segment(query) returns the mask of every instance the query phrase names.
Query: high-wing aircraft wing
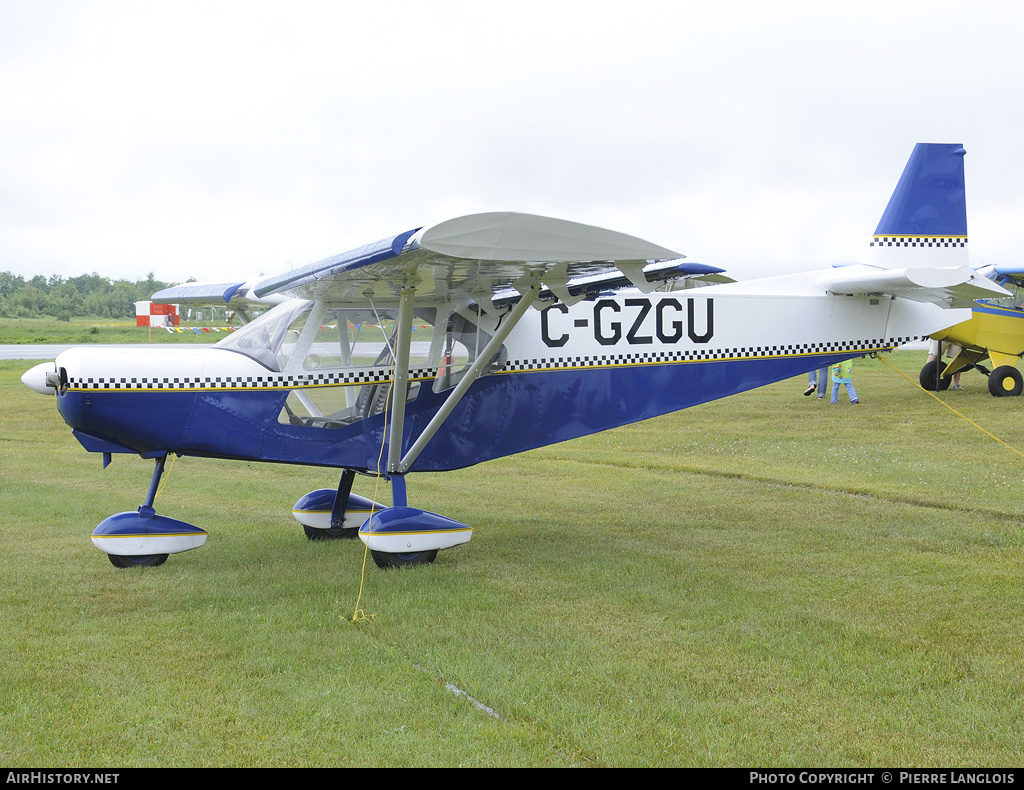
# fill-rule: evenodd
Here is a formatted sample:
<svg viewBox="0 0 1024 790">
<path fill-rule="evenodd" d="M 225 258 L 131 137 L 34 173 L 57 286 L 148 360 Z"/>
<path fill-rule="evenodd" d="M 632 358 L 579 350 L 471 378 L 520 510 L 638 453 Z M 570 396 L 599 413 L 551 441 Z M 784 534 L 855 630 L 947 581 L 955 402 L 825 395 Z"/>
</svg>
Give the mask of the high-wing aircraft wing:
<svg viewBox="0 0 1024 790">
<path fill-rule="evenodd" d="M 485 213 L 453 219 L 425 229 L 413 230 L 259 283 L 253 290 L 258 299 L 277 294 L 364 305 L 368 298 L 394 303 L 404 288 L 414 288 L 419 298 L 468 296 L 484 306 L 490 306 L 494 293 L 522 289 L 523 276 L 538 278 L 550 292 L 569 303 L 576 297 L 567 291 L 571 280 L 614 273 L 614 278 L 626 277 L 630 283 L 647 290 L 650 284 L 643 270 L 650 263 L 682 260 L 682 254 L 622 233 L 572 222 L 533 215 L 513 213 Z M 693 274 L 710 275 L 723 270 L 696 265 Z M 687 270 L 676 267 L 675 276 L 683 276 Z"/>
<path fill-rule="evenodd" d="M 210 281 L 208 282 L 189 282 L 158 291 L 151 296 L 151 301 L 160 304 L 182 304 L 200 306 L 211 305 L 232 308 L 246 324 L 250 319 L 247 312 L 251 307 L 269 307 L 284 302 L 285 296 L 273 294 L 263 298 L 258 298 L 253 295 L 254 283 L 234 281 Z"/>
<path fill-rule="evenodd" d="M 151 296 L 151 301 L 161 304 L 186 304 L 205 305 L 209 304 L 226 305 L 232 307 L 247 307 L 260 304 L 264 305 L 275 304 L 283 300 L 281 297 L 272 296 L 262 299 L 253 296 L 253 283 L 234 281 L 218 281 L 216 282 L 191 282 L 178 285 L 158 291 Z"/>
<path fill-rule="evenodd" d="M 992 267 L 993 279 L 998 282 L 1006 280 L 1012 280 L 1019 284 L 1024 284 L 1024 268 L 1018 267 L 1013 267 L 999 266 L 997 267 Z"/>
<path fill-rule="evenodd" d="M 153 302 L 197 305 L 224 304 L 244 312 L 249 306 L 276 304 L 289 297 L 325 298 L 335 304 L 357 303 L 364 306 L 368 297 L 383 305 L 396 301 L 403 287 L 414 287 L 420 298 L 470 297 L 486 309 L 505 307 L 522 297 L 515 284 L 524 274 L 539 275 L 544 284 L 538 295 L 538 302 L 560 301 L 570 304 L 606 290 L 635 287 L 645 292 L 681 279 L 710 283 L 732 282 L 720 268 L 696 263 L 682 263 L 683 255 L 625 234 L 553 218 L 513 213 L 489 213 L 462 217 L 425 229 L 412 230 L 259 282 L 192 282 L 164 289 L 152 295 Z"/>
<path fill-rule="evenodd" d="M 671 261 L 649 264 L 642 268 L 642 278 L 635 277 L 635 272 L 631 271 L 632 277 L 616 268 L 601 274 L 570 279 L 564 287 L 554 290 L 549 287 L 542 288 L 538 296 L 538 302 L 549 304 L 555 302 L 571 305 L 577 301 L 611 291 L 634 287 L 645 293 L 651 293 L 655 288 L 682 280 L 694 285 L 707 285 L 735 282 L 724 274 L 724 270 L 703 264 Z M 493 299 L 494 306 L 499 308 L 518 301 L 521 295 L 513 289 L 497 293 Z"/>
</svg>

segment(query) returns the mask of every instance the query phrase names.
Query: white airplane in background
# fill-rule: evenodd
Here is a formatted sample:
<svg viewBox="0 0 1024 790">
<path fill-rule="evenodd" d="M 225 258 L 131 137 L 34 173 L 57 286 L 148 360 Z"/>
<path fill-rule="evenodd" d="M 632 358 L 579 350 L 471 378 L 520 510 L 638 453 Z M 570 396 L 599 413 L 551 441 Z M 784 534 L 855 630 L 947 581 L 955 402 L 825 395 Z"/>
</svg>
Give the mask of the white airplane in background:
<svg viewBox="0 0 1024 790">
<path fill-rule="evenodd" d="M 656 290 L 665 281 L 716 276 L 722 270 L 683 261 L 681 254 L 630 236 L 561 220 L 513 213 L 474 214 L 401 234 L 246 287 L 246 299 L 284 301 L 213 346 L 155 350 L 74 348 L 24 374 L 25 384 L 54 397 L 60 413 L 84 448 L 105 457 L 122 452 L 156 460 L 146 504 L 104 520 L 92 533 L 93 542 L 118 567 L 160 565 L 168 556 L 204 545 L 206 530 L 154 512 L 155 493 L 169 454 L 332 467 L 342 471 L 338 488 L 312 491 L 292 508 L 310 538 L 359 535 L 381 568 L 433 562 L 438 551 L 470 540 L 470 526 L 410 506 L 406 481 L 414 472 L 451 470 L 628 424 L 759 387 L 837 362 L 885 350 L 966 320 L 974 299 L 1007 293 L 968 267 L 962 146 L 945 144 L 917 145 L 877 228 L 864 265 L 670 292 Z M 384 476 L 391 482 L 392 506 L 375 503 L 350 493 L 356 473 Z M 192 283 L 153 296 L 165 301 L 218 297 L 229 303 L 244 283 L 225 283 L 219 292 Z M 349 330 L 372 323 L 387 330 L 368 339 Z M 414 343 L 414 327 L 430 326 L 429 343 Z M 375 353 L 365 355 L 366 339 L 376 342 Z"/>
</svg>

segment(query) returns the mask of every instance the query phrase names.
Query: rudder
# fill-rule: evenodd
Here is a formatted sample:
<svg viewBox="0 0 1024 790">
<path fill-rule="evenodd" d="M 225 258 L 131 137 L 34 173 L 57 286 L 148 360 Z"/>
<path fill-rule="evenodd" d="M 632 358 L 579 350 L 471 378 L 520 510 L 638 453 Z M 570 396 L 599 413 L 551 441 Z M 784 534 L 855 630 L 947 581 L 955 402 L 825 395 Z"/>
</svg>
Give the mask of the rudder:
<svg viewBox="0 0 1024 790">
<path fill-rule="evenodd" d="M 968 265 L 964 160 L 965 150 L 961 144 L 918 143 L 915 147 L 874 233 L 865 263 L 886 268 L 899 268 L 909 266 L 927 266 L 932 267 Z"/>
</svg>

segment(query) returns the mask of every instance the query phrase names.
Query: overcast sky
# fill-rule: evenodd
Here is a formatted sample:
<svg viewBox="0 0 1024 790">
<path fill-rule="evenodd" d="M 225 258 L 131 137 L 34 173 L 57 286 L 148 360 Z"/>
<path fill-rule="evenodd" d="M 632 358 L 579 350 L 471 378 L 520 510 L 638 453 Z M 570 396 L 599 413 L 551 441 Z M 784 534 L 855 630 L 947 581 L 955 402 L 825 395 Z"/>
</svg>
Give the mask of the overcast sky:
<svg viewBox="0 0 1024 790">
<path fill-rule="evenodd" d="M 1024 265 L 1024 22 L 1008 2 L 689 2 L 517 0 L 513 2 L 345 2 L 0 0 L 0 272 L 70 276 L 95 272 L 106 277 L 171 281 L 275 274 L 406 230 L 471 212 L 505 210 L 542 214 L 608 227 L 678 250 L 691 260 L 721 266 L 740 279 L 852 262 L 861 256 L 915 142 L 956 142 L 965 145 L 971 262 Z"/>
</svg>

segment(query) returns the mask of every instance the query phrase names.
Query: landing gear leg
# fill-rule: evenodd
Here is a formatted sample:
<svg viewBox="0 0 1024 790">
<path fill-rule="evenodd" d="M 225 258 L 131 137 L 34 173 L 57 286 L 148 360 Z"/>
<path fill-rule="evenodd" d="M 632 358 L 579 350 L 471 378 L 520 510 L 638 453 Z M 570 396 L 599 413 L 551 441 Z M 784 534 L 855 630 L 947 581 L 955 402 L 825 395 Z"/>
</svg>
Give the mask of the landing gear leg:
<svg viewBox="0 0 1024 790">
<path fill-rule="evenodd" d="M 160 481 L 164 472 L 166 457 L 165 453 L 155 458 L 155 467 L 146 501 L 137 511 L 120 513 L 107 518 L 93 530 L 92 539 L 95 546 L 108 555 L 110 561 L 116 568 L 152 567 L 164 564 L 169 554 L 184 552 L 204 545 L 208 534 L 202 529 L 178 520 L 156 514 L 154 504 Z"/>
<path fill-rule="evenodd" d="M 371 558 L 380 569 L 405 568 L 432 563 L 436 558 L 438 550 L 434 549 L 400 552 L 392 552 L 371 549 Z M 407 509 L 407 498 L 405 477 L 400 475 L 396 475 L 391 478 L 394 505 L 398 508 Z"/>
<path fill-rule="evenodd" d="M 952 381 L 952 377 L 947 376 L 943 377 L 940 373 L 947 367 L 938 359 L 927 362 L 923 367 L 919 376 L 919 382 L 922 388 L 928 391 L 944 391 L 949 387 Z"/>
<path fill-rule="evenodd" d="M 345 469 L 342 474 L 335 497 L 331 515 L 331 525 L 328 529 L 324 529 L 303 525 L 303 529 L 308 539 L 316 540 L 351 539 L 357 537 L 359 527 L 344 528 L 344 523 L 346 510 L 355 475 L 353 470 Z"/>
<path fill-rule="evenodd" d="M 108 558 L 113 565 L 120 569 L 135 567 L 155 567 L 163 564 L 167 560 L 169 555 L 165 554 L 137 555 L 122 555 L 108 554 Z M 155 467 L 147 495 L 145 504 L 140 507 L 139 514 L 145 518 L 149 514 L 156 514 L 153 507 L 161 478 L 165 469 L 167 455 L 165 454 L 156 459 Z"/>
</svg>

